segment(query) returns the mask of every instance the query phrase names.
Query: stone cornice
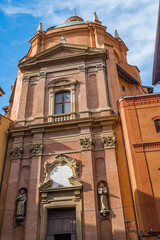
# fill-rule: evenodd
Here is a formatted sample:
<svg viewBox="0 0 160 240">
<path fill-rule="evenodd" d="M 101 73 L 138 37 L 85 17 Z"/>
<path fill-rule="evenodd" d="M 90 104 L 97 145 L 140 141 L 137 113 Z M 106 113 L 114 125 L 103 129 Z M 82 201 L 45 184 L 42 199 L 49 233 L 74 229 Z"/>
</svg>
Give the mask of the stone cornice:
<svg viewBox="0 0 160 240">
<path fill-rule="evenodd" d="M 133 147 L 136 149 L 153 148 L 159 148 L 160 146 L 160 142 L 146 142 L 144 143 L 139 143 L 133 144 Z"/>
<path fill-rule="evenodd" d="M 151 104 L 160 103 L 160 94 L 146 94 L 148 95 L 143 95 L 131 97 L 125 97 L 119 100 L 120 108 L 130 106 L 143 105 L 147 104 Z"/>
<path fill-rule="evenodd" d="M 127 72 L 120 66 L 117 64 L 117 68 L 118 76 L 125 80 L 127 82 L 134 84 L 139 84 L 139 82 Z"/>
<path fill-rule="evenodd" d="M 15 127 L 10 130 L 10 133 L 14 136 L 19 135 L 17 136 L 23 135 L 28 132 L 29 134 L 31 133 L 38 132 L 57 131 L 61 130 L 62 128 L 68 130 L 66 129 L 71 129 L 80 128 L 81 124 L 84 124 L 88 126 L 93 126 L 98 124 L 101 125 L 104 123 L 106 124 L 104 125 L 111 125 L 113 126 L 118 121 L 118 117 L 115 115 L 114 117 L 112 114 L 112 116 L 91 118 L 83 118 L 75 119 L 67 121 L 57 122 L 51 122 L 35 124 L 21 127 Z"/>
</svg>

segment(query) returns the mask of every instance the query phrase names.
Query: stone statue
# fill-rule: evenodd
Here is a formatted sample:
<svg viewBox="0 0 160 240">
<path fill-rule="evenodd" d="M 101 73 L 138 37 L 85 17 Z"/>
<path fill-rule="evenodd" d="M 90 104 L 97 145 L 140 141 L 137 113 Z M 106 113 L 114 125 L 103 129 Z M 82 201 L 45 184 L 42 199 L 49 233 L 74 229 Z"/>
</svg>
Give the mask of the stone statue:
<svg viewBox="0 0 160 240">
<path fill-rule="evenodd" d="M 26 207 L 27 197 L 26 199 L 26 194 L 24 189 L 21 189 L 20 192 L 20 194 L 16 200 L 16 221 L 19 222 L 23 222 L 25 218 Z"/>
<path fill-rule="evenodd" d="M 108 200 L 107 198 L 108 192 L 106 187 L 105 187 L 103 182 L 102 181 L 99 185 L 98 192 L 99 196 L 99 200 L 100 212 L 103 216 L 106 216 L 106 213 L 109 212 Z"/>
</svg>

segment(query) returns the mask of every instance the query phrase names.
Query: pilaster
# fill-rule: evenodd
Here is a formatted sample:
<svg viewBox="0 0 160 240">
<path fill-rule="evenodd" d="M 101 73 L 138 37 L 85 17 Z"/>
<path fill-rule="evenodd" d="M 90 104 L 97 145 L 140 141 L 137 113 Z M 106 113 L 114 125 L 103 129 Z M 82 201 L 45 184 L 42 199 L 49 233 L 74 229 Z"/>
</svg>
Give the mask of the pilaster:
<svg viewBox="0 0 160 240">
<path fill-rule="evenodd" d="M 30 77 L 29 75 L 24 75 L 22 81 L 22 89 L 21 91 L 20 102 L 18 116 L 18 120 L 22 120 L 24 121 L 25 119 L 26 111 L 27 101 L 28 93 L 28 89 Z M 21 122 L 21 125 L 24 125 L 24 123 L 25 122 Z"/>
<path fill-rule="evenodd" d="M 28 195 L 27 208 L 26 221 L 25 236 L 25 240 L 31 239 L 35 239 L 36 240 L 38 236 L 39 214 L 39 190 L 38 188 L 40 183 L 41 163 L 42 158 L 43 144 L 39 142 L 39 138 L 42 138 L 42 134 L 36 133 L 34 135 L 34 143 L 30 146 L 29 151 L 30 149 L 31 159 L 30 171 L 29 182 Z"/>
<path fill-rule="evenodd" d="M 83 191 L 83 209 L 84 215 L 83 217 L 84 221 L 83 225 L 84 229 L 83 235 L 83 239 L 96 240 L 98 240 L 97 218 L 96 199 L 96 195 L 95 184 L 94 180 L 95 176 L 94 171 L 95 173 L 94 161 L 93 157 L 94 141 L 93 141 L 91 133 L 89 132 L 90 130 L 84 127 L 81 127 L 81 133 L 80 140 L 82 159 L 82 164 L 83 168 L 82 171 Z"/>
<path fill-rule="evenodd" d="M 42 70 L 39 74 L 38 90 L 38 100 L 36 114 L 36 122 L 44 122 L 44 109 L 45 93 L 45 82 L 47 74 L 47 73 L 43 71 Z"/>
<path fill-rule="evenodd" d="M 99 108 L 104 109 L 104 112 L 109 106 L 108 98 L 107 93 L 108 95 L 106 80 L 106 65 L 103 61 L 102 63 L 98 63 L 96 66 L 97 70 L 97 75 L 98 83 L 97 87 L 98 87 L 99 104 Z"/>
<path fill-rule="evenodd" d="M 19 174 L 21 162 L 23 151 L 22 145 L 16 145 L 18 146 L 13 146 L 11 150 L 10 149 L 11 158 L 11 162 L 10 173 L 8 182 L 8 186 L 6 199 L 4 215 L 3 222 L 1 239 L 4 240 L 12 240 L 16 238 L 14 238 L 15 226 L 15 217 L 14 219 L 15 213 L 15 204 L 17 196 L 18 186 L 19 178 Z"/>
<path fill-rule="evenodd" d="M 80 117 L 87 117 L 89 116 L 88 109 L 87 94 L 88 96 L 87 91 L 87 70 L 85 66 L 86 65 L 81 65 L 78 67 L 80 74 L 79 72 L 80 76 L 80 88 L 81 98 L 80 113 Z"/>
<path fill-rule="evenodd" d="M 110 197 L 111 211 L 110 216 L 112 224 L 112 235 L 114 240 L 119 240 L 117 239 L 125 240 L 126 238 L 124 222 L 123 210 L 121 198 L 120 186 L 118 172 L 116 154 L 116 137 L 114 132 L 112 131 L 105 131 L 105 126 L 103 126 L 103 130 L 104 130 L 101 136 L 102 138 L 102 142 L 104 146 L 105 156 L 106 169 L 107 181 L 109 188 Z"/>
</svg>

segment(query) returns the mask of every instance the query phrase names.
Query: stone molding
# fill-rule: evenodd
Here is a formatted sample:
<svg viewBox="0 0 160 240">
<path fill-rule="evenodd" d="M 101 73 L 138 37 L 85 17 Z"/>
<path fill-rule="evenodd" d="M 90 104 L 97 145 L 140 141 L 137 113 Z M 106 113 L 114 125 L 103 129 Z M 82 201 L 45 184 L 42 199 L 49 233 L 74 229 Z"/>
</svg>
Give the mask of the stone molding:
<svg viewBox="0 0 160 240">
<path fill-rule="evenodd" d="M 93 150 L 94 149 L 95 141 L 91 138 L 80 138 L 79 141 L 80 141 L 81 149 L 82 151 Z"/>
<path fill-rule="evenodd" d="M 79 65 L 78 68 L 79 71 L 82 72 L 87 72 L 88 69 L 87 69 L 85 65 Z"/>
<path fill-rule="evenodd" d="M 60 154 L 55 157 L 55 159 L 51 163 L 47 161 L 45 162 L 44 167 L 44 182 L 41 184 L 40 185 L 39 190 L 41 191 L 51 187 L 53 183 L 53 180 L 51 179 L 50 178 L 51 171 L 56 167 L 58 166 L 62 166 L 66 165 L 72 169 L 72 174 L 74 175 L 68 179 L 70 183 L 73 187 L 82 186 L 81 181 L 79 174 L 79 163 L 77 159 L 72 159 L 67 156 L 64 154 Z"/>
<path fill-rule="evenodd" d="M 30 75 L 24 75 L 23 78 L 23 82 L 29 82 L 30 78 Z"/>
<path fill-rule="evenodd" d="M 104 63 L 99 63 L 97 64 L 96 65 L 97 71 L 104 70 L 106 69 L 106 64 Z"/>
<path fill-rule="evenodd" d="M 32 144 L 29 149 L 31 154 L 31 156 L 37 156 L 42 155 L 42 154 L 44 147 L 42 143 L 38 144 L 37 142 L 36 144 Z"/>
<path fill-rule="evenodd" d="M 47 74 L 47 72 L 43 71 L 45 72 L 39 72 L 39 77 L 40 79 L 45 78 L 46 78 Z"/>
<path fill-rule="evenodd" d="M 160 147 L 160 142 L 149 142 L 147 143 L 139 143 L 133 144 L 133 147 L 136 149 L 151 148 L 156 148 Z"/>
<path fill-rule="evenodd" d="M 114 135 L 110 136 L 109 134 L 108 136 L 102 137 L 102 142 L 104 146 L 104 149 L 109 149 L 116 148 L 116 136 Z"/>
<path fill-rule="evenodd" d="M 17 159 L 22 158 L 23 150 L 23 148 L 21 147 L 15 147 L 10 149 L 11 159 Z"/>
</svg>

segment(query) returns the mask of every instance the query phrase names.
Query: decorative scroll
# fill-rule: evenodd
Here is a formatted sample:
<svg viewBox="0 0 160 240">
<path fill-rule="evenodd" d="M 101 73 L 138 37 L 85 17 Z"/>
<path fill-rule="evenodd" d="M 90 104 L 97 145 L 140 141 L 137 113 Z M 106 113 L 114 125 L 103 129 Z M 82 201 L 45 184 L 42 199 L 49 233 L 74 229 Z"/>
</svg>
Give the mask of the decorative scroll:
<svg viewBox="0 0 160 240">
<path fill-rule="evenodd" d="M 10 150 L 11 158 L 12 159 L 14 159 L 21 158 L 23 153 L 23 148 L 21 147 L 17 147 L 13 148 Z"/>
<path fill-rule="evenodd" d="M 94 146 L 95 143 L 93 139 L 89 138 L 84 138 L 82 139 L 83 138 L 79 139 L 81 147 L 81 148 L 83 151 L 86 150 L 93 150 Z"/>
<path fill-rule="evenodd" d="M 30 149 L 31 155 L 31 156 L 42 155 L 43 149 L 44 148 L 42 143 L 40 144 L 35 144 L 31 145 L 29 149 Z"/>
<path fill-rule="evenodd" d="M 41 190 L 49 188 L 53 185 L 53 179 L 51 179 L 51 175 L 52 171 L 53 170 L 58 166 L 65 166 L 65 165 L 69 167 L 70 168 L 72 172 L 72 176 L 68 179 L 70 184 L 73 186 L 82 186 L 81 181 L 79 175 L 79 163 L 77 159 L 70 159 L 70 158 L 63 154 L 60 154 L 55 157 L 57 159 L 53 160 L 50 164 L 48 161 L 45 162 L 44 167 L 44 174 L 45 178 L 43 184 L 40 185 L 39 189 Z M 60 187 L 66 187 L 64 186 L 57 186 Z"/>
</svg>

